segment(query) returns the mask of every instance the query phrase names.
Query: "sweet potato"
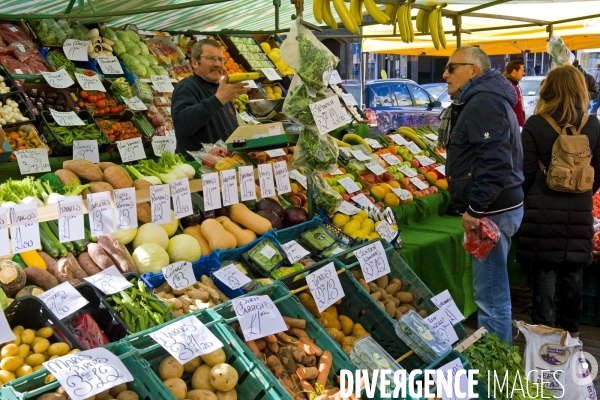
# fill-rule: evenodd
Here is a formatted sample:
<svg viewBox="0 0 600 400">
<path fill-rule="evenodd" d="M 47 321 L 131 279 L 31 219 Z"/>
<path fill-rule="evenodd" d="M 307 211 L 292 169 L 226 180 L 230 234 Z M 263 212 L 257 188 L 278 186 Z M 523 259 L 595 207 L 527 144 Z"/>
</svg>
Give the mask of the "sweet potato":
<svg viewBox="0 0 600 400">
<path fill-rule="evenodd" d="M 122 243 L 111 235 L 102 235 L 98 237 L 98 243 L 102 248 L 115 263 L 122 273 L 127 273 L 132 272 L 137 273 L 137 269 L 129 252 Z"/>
<path fill-rule="evenodd" d="M 117 166 L 117 164 L 110 162 L 101 162 L 97 164 L 99 168 L 103 171 L 104 171 L 108 168 L 113 166 Z"/>
<path fill-rule="evenodd" d="M 99 244 L 91 242 L 87 246 L 88 252 L 90 257 L 97 266 L 102 270 L 108 268 L 114 264 L 113 260 L 109 257 Z"/>
<path fill-rule="evenodd" d="M 149 189 L 152 185 L 151 183 L 143 179 L 135 179 L 137 180 L 133 181 L 133 187 L 137 190 Z"/>
<path fill-rule="evenodd" d="M 47 271 L 51 274 L 56 277 L 57 268 L 57 264 L 56 260 L 43 251 L 40 251 L 39 254 L 45 262 L 47 267 Z"/>
<path fill-rule="evenodd" d="M 84 252 L 80 254 L 78 258 L 78 262 L 80 266 L 88 275 L 89 276 L 95 275 L 97 273 L 101 271 L 101 270 L 98 266 L 92 259 L 88 252 Z"/>
<path fill-rule="evenodd" d="M 29 281 L 45 290 L 48 290 L 58 285 L 58 280 L 50 273 L 40 268 L 34 267 L 27 267 L 24 271 Z"/>
<path fill-rule="evenodd" d="M 79 185 L 80 181 L 76 174 L 71 171 L 64 169 L 60 169 L 55 172 L 55 175 L 58 177 L 62 184 L 66 186 L 75 183 Z"/>
<path fill-rule="evenodd" d="M 87 160 L 83 159 L 79 159 L 75 160 L 68 160 L 63 162 L 63 168 L 70 171 L 74 173 L 79 177 L 91 182 L 103 180 L 103 173 L 101 169 L 95 164 Z"/>
<path fill-rule="evenodd" d="M 116 189 L 129 188 L 133 187 L 133 180 L 127 171 L 123 168 L 119 166 L 110 166 L 104 170 L 104 180 Z"/>
<path fill-rule="evenodd" d="M 90 183 L 90 189 L 92 193 L 97 193 L 109 191 L 112 195 L 114 190 L 113 186 L 108 183 L 104 182 L 96 181 L 94 181 Z"/>
<path fill-rule="evenodd" d="M 77 284 L 81 283 L 81 280 L 74 278 L 72 271 L 71 261 L 68 258 L 64 257 L 59 259 L 57 263 L 57 272 L 55 276 L 60 283 L 62 283 L 66 281 L 70 282 L 73 286 Z"/>
<path fill-rule="evenodd" d="M 80 266 L 77 260 L 72 253 L 68 252 L 66 257 L 71 263 L 71 270 L 74 278 L 76 279 L 83 280 L 83 278 L 88 277 L 88 275 Z"/>
<path fill-rule="evenodd" d="M 144 223 L 152 222 L 151 207 L 149 202 L 145 202 L 141 203 L 138 203 L 136 208 L 137 210 L 137 217 L 139 222 Z"/>
</svg>

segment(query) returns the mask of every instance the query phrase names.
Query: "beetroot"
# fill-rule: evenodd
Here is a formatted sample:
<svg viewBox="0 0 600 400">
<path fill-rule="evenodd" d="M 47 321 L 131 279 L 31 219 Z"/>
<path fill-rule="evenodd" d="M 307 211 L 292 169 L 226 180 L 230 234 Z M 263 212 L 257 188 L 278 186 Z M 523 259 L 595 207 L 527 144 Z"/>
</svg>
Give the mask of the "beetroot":
<svg viewBox="0 0 600 400">
<path fill-rule="evenodd" d="M 268 198 L 264 198 L 257 202 L 254 211 L 258 213 L 259 211 L 264 210 L 273 212 L 279 219 L 284 219 L 284 209 L 276 200 L 266 197 Z"/>
</svg>

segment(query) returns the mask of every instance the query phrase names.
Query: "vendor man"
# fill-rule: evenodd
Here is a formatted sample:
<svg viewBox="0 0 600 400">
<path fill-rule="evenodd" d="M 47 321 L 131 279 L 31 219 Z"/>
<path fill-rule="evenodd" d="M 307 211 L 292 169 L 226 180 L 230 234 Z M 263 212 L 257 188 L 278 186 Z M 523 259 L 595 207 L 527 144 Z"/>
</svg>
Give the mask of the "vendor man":
<svg viewBox="0 0 600 400">
<path fill-rule="evenodd" d="M 222 78 L 225 59 L 219 42 L 212 39 L 203 39 L 193 45 L 191 55 L 191 62 L 194 74 L 178 83 L 173 93 L 171 111 L 174 123 L 177 142 L 177 153 L 185 155 L 188 159 L 192 159 L 186 151 L 199 151 L 204 143 L 214 143 L 221 139 L 225 141 L 238 126 L 235 110 L 230 102 L 250 90 L 241 83 L 229 84 L 226 77 Z"/>
</svg>

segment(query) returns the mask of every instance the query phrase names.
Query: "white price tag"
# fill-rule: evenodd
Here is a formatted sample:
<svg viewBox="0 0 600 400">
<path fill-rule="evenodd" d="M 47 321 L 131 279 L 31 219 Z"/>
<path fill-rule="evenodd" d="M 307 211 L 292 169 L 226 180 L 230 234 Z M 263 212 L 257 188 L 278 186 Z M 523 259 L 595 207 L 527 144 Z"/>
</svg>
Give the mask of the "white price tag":
<svg viewBox="0 0 600 400">
<path fill-rule="evenodd" d="M 126 280 L 116 267 L 114 265 L 92 276 L 82 278 L 88 282 L 89 282 L 106 295 L 109 295 L 123 291 L 133 286 L 130 282 Z"/>
<path fill-rule="evenodd" d="M 27 52 L 26 51 L 25 47 L 22 44 L 18 43 L 16 45 L 18 50 L 23 53 Z"/>
<path fill-rule="evenodd" d="M 339 100 L 338 96 L 332 96 L 328 98 L 308 105 L 312 114 L 320 134 L 325 134 L 334 130 L 346 124 L 346 112 Z"/>
<path fill-rule="evenodd" d="M 438 135 L 432 134 L 425 134 L 424 136 L 429 139 L 433 141 L 437 141 L 438 139 Z"/>
<path fill-rule="evenodd" d="M 246 86 L 244 87 L 253 88 L 258 88 L 258 87 L 255 81 L 251 80 L 246 80 L 241 82 Z"/>
<path fill-rule="evenodd" d="M 378 176 L 383 174 L 388 171 L 386 171 L 377 161 L 374 160 L 364 165 L 368 168 L 368 169 L 376 175 Z"/>
<path fill-rule="evenodd" d="M 22 75 L 23 73 L 24 72 L 20 69 L 19 68 L 15 68 L 15 73 L 18 74 Z"/>
<path fill-rule="evenodd" d="M 63 319 L 90 303 L 68 282 L 63 282 L 63 283 L 53 288 L 42 293 L 37 296 L 50 310 L 58 319 Z"/>
<path fill-rule="evenodd" d="M 406 145 L 406 143 L 409 143 L 399 134 L 393 134 L 389 137 L 398 145 Z"/>
<path fill-rule="evenodd" d="M 20 150 L 15 152 L 21 175 L 30 175 L 36 173 L 52 171 L 51 170 L 48 157 L 48 150 L 45 148 L 36 148 L 32 149 Z"/>
<path fill-rule="evenodd" d="M 311 292 L 315 300 L 319 312 L 322 312 L 337 301 L 345 296 L 344 292 L 334 266 L 333 262 L 332 262 L 306 276 L 306 281 Z"/>
<path fill-rule="evenodd" d="M 123 163 L 145 159 L 146 157 L 143 147 L 142 138 L 136 138 L 118 141 L 117 142 L 118 149 Z"/>
<path fill-rule="evenodd" d="M 170 203 L 170 189 L 168 184 L 163 184 L 161 185 L 154 185 L 150 187 L 151 211 L 152 223 L 157 224 L 162 224 L 171 222 Z"/>
<path fill-rule="evenodd" d="M 448 316 L 451 324 L 455 324 L 464 320 L 465 318 L 458 308 L 448 290 L 444 290 L 444 291 L 437 295 L 431 298 L 431 300 L 440 310 L 444 310 Z"/>
<path fill-rule="evenodd" d="M 231 300 L 241 328 L 246 341 L 257 339 L 281 332 L 286 331 L 287 327 L 278 309 L 269 296 L 264 295 L 262 296 L 251 296 L 239 298 L 235 298 Z"/>
<path fill-rule="evenodd" d="M 230 205 L 239 203 L 237 184 L 236 171 L 234 170 L 224 170 L 220 172 L 222 197 L 224 207 Z"/>
<path fill-rule="evenodd" d="M 428 186 L 425 182 L 421 181 L 418 177 L 411 177 L 410 180 L 411 183 L 416 186 L 419 190 L 423 190 L 428 188 Z"/>
<path fill-rule="evenodd" d="M 334 69 L 331 74 L 329 81 L 329 84 L 338 84 L 342 83 L 342 80 L 337 70 Z"/>
<path fill-rule="evenodd" d="M 285 253 L 290 263 L 293 263 L 305 257 L 311 253 L 294 240 L 292 240 L 280 246 Z"/>
<path fill-rule="evenodd" d="M 372 149 L 379 149 L 383 148 L 382 144 L 377 140 L 369 138 L 364 138 L 365 142 L 367 142 Z"/>
<path fill-rule="evenodd" d="M 458 358 L 437 369 L 436 376 L 439 371 L 444 377 L 445 382 L 451 381 L 451 393 L 447 393 L 443 384 L 437 383 L 443 387 L 442 394 L 442 399 L 447 400 L 470 399 L 477 396 L 469 384 L 469 380 L 467 374 L 467 372 L 462 365 L 461 361 Z M 458 386 L 456 383 L 458 376 Z"/>
<path fill-rule="evenodd" d="M 412 194 L 408 191 L 404 189 L 396 188 L 392 188 L 392 192 L 393 192 L 399 197 L 401 201 L 404 201 L 410 199 L 412 196 Z"/>
<path fill-rule="evenodd" d="M 440 172 L 443 176 L 446 176 L 446 172 L 445 170 L 446 166 L 445 165 L 442 165 L 435 167 L 436 170 Z"/>
<path fill-rule="evenodd" d="M 439 155 L 444 159 L 448 158 L 447 157 L 447 153 L 445 152 L 440 152 Z"/>
<path fill-rule="evenodd" d="M 362 247 L 354 251 L 354 254 L 358 259 L 364 276 L 367 283 L 372 281 L 391 272 L 385 252 L 380 241 L 378 241 L 367 246 Z"/>
<path fill-rule="evenodd" d="M 415 156 L 415 157 L 419 162 L 421 165 L 422 166 L 427 166 L 435 163 L 435 161 L 428 157 L 424 156 Z"/>
<path fill-rule="evenodd" d="M 133 377 L 119 358 L 109 351 L 104 348 L 97 348 L 73 354 L 69 354 L 46 362 L 42 364 L 60 383 L 72 400 L 82 400 L 92 397 L 97 394 L 124 383 L 133 381 Z"/>
<path fill-rule="evenodd" d="M 81 119 L 74 111 L 64 112 L 55 111 L 54 109 L 50 109 L 51 114 L 54 120 L 58 125 L 63 126 L 84 126 L 85 124 Z"/>
<path fill-rule="evenodd" d="M 125 188 L 123 189 L 114 189 L 114 195 L 115 207 L 117 212 L 116 219 L 116 230 L 124 230 L 138 227 L 137 210 L 137 205 L 135 192 L 135 188 Z"/>
<path fill-rule="evenodd" d="M 417 172 L 411 168 L 405 165 L 404 165 L 397 170 L 402 173 L 406 176 L 411 177 L 415 177 L 417 174 Z"/>
<path fill-rule="evenodd" d="M 73 159 L 85 159 L 95 164 L 99 163 L 99 159 L 98 140 L 73 140 Z"/>
<path fill-rule="evenodd" d="M 2 310 L 0 306 L 0 345 L 9 342 L 16 340 L 16 337 L 12 331 L 9 325 L 3 310 Z"/>
<path fill-rule="evenodd" d="M 109 75 L 123 75 L 124 73 L 123 69 L 116 56 L 112 56 L 108 57 L 98 57 L 97 60 L 100 67 L 103 73 Z"/>
<path fill-rule="evenodd" d="M 242 119 L 247 123 L 259 124 L 259 123 L 256 119 L 246 112 L 243 112 L 239 114 Z M 269 136 L 266 134 L 264 135 L 260 136 L 262 137 L 264 137 Z M 257 138 L 256 135 L 252 138 Z"/>
<path fill-rule="evenodd" d="M 182 364 L 184 364 L 196 357 L 210 353 L 218 349 L 223 347 L 223 343 L 195 316 L 190 316 L 170 324 L 150 334 L 153 339 Z"/>
<path fill-rule="evenodd" d="M 165 132 L 165 136 L 170 137 L 175 137 L 175 130 L 173 129 L 169 129 L 171 130 L 166 130 Z"/>
<path fill-rule="evenodd" d="M 61 243 L 84 239 L 85 238 L 84 221 L 83 213 L 84 214 L 82 198 L 81 196 L 70 196 L 61 198 L 57 200 L 59 236 L 59 240 Z"/>
<path fill-rule="evenodd" d="M 261 198 L 271 197 L 275 195 L 275 191 L 273 177 L 273 173 L 272 164 L 258 164 L 259 180 L 261 194 Z"/>
<path fill-rule="evenodd" d="M 350 198 L 352 200 L 364 208 L 367 209 L 375 205 L 363 194 L 361 193 L 357 195 Z"/>
<path fill-rule="evenodd" d="M 358 105 L 353 95 L 349 93 L 344 93 L 341 95 L 342 99 L 347 106 L 358 106 Z"/>
<path fill-rule="evenodd" d="M 216 209 L 221 208 L 221 201 L 219 180 L 219 176 L 218 171 L 214 173 L 202 174 L 203 194 L 205 211 L 208 211 Z"/>
<path fill-rule="evenodd" d="M 379 233 L 381 237 L 389 242 L 392 242 L 396 236 L 398 232 L 392 229 L 390 224 L 386 221 L 382 221 L 379 225 L 376 226 L 375 230 Z"/>
<path fill-rule="evenodd" d="M 10 220 L 11 222 L 10 231 L 12 246 L 12 250 L 14 254 L 20 253 L 25 251 L 38 249 L 41 247 L 39 230 L 37 204 L 21 204 L 9 207 Z"/>
<path fill-rule="evenodd" d="M 395 155 L 391 154 L 382 154 L 380 157 L 382 158 L 391 166 L 399 164 L 401 162 Z"/>
<path fill-rule="evenodd" d="M 189 287 L 193 285 L 197 282 L 193 269 L 191 262 L 179 261 L 162 268 L 163 275 L 168 284 L 172 287 L 173 290 L 181 290 Z"/>
<path fill-rule="evenodd" d="M 269 127 L 268 125 L 269 136 L 273 136 L 280 135 L 281 133 L 281 129 L 279 125 L 270 125 Z"/>
<path fill-rule="evenodd" d="M 8 210 L 4 207 L 0 207 L 0 256 L 11 254 L 11 251 L 9 243 L 8 222 Z"/>
<path fill-rule="evenodd" d="M 172 196 L 175 219 L 180 219 L 184 217 L 188 216 L 194 213 L 193 210 L 190 187 L 189 186 L 189 181 L 187 178 L 183 178 L 170 183 L 171 195 Z"/>
<path fill-rule="evenodd" d="M 76 61 L 88 61 L 88 55 L 87 50 L 90 42 L 72 39 L 67 39 L 63 45 L 63 50 L 65 55 L 69 60 Z"/>
<path fill-rule="evenodd" d="M 72 86 L 75 82 L 73 80 L 69 75 L 65 69 L 61 69 L 55 72 L 46 72 L 42 71 L 41 73 L 47 82 L 51 87 L 60 89 L 65 88 Z"/>
<path fill-rule="evenodd" d="M 307 188 L 307 178 L 298 171 L 299 170 L 294 169 L 294 170 L 289 171 L 289 177 L 297 182 L 305 189 Z"/>
<path fill-rule="evenodd" d="M 410 141 L 405 144 L 405 147 L 407 147 L 411 153 L 416 154 L 414 155 L 421 153 L 422 151 L 419 146 L 414 143 L 415 142 Z"/>
<path fill-rule="evenodd" d="M 283 149 L 276 149 L 272 150 L 266 150 L 265 153 L 267 153 L 268 156 L 274 158 L 272 157 L 286 156 L 286 154 Z"/>
<path fill-rule="evenodd" d="M 148 110 L 147 106 L 136 96 L 133 97 L 128 99 L 123 97 L 123 99 L 130 109 L 134 111 L 143 111 Z"/>
<path fill-rule="evenodd" d="M 152 139 L 152 146 L 154 154 L 158 157 L 162 156 L 163 152 L 168 152 L 175 155 L 176 147 L 176 138 L 173 136 L 154 136 Z"/>
<path fill-rule="evenodd" d="M 261 70 L 265 76 L 269 81 L 273 81 L 280 80 L 282 79 L 278 73 L 274 68 L 262 68 Z"/>
<path fill-rule="evenodd" d="M 340 206 L 336 211 L 347 215 L 354 215 L 356 214 L 361 210 L 352 204 L 344 200 Z"/>
<path fill-rule="evenodd" d="M 213 272 L 213 275 L 231 289 L 235 290 L 240 288 L 251 281 L 249 277 L 243 274 L 234 264 L 231 264 L 218 270 Z"/>
<path fill-rule="evenodd" d="M 360 190 L 359 188 L 353 180 L 348 177 L 346 177 L 337 180 L 338 184 L 339 184 L 349 193 L 354 193 Z"/>
<path fill-rule="evenodd" d="M 93 90 L 97 91 L 106 92 L 106 88 L 104 86 L 101 82 L 99 76 L 95 74 L 93 76 L 89 76 L 75 72 L 75 76 L 77 81 L 83 90 Z"/>
<path fill-rule="evenodd" d="M 282 161 L 273 163 L 278 193 L 282 194 L 291 192 L 291 185 L 287 168 L 287 164 L 286 161 Z"/>
<path fill-rule="evenodd" d="M 371 157 L 367 155 L 366 155 L 360 150 L 350 150 L 350 153 L 359 161 L 367 161 L 371 160 Z"/>
<path fill-rule="evenodd" d="M 90 229 L 92 238 L 104 234 L 111 234 L 114 230 L 113 212 L 111 205 L 111 199 L 110 192 L 106 191 L 87 195 Z"/>
<path fill-rule="evenodd" d="M 151 75 L 151 80 L 153 85 L 156 90 L 157 91 L 163 93 L 170 93 L 174 91 L 174 88 L 170 80 L 170 76 L 156 75 Z"/>
<path fill-rule="evenodd" d="M 441 337 L 450 345 L 453 345 L 459 339 L 453 326 L 449 321 L 449 318 L 443 310 L 439 310 L 434 313 L 425 318 L 424 318 L 431 328 L 434 331 Z"/>
<path fill-rule="evenodd" d="M 256 188 L 254 180 L 254 170 L 252 166 L 244 166 L 238 168 L 240 181 L 241 199 L 243 201 L 252 200 L 256 199 Z"/>
<path fill-rule="evenodd" d="M 277 252 L 277 251 L 270 246 L 271 245 L 266 244 L 261 251 L 261 255 L 262 254 L 270 260 Z"/>
</svg>

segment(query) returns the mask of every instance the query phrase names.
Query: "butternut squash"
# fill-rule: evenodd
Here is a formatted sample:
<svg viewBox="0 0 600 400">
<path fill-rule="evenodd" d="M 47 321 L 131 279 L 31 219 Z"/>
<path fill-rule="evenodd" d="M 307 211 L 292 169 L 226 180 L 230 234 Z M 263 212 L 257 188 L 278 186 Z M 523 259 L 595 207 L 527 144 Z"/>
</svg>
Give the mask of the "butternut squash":
<svg viewBox="0 0 600 400">
<path fill-rule="evenodd" d="M 237 241 L 237 247 L 240 247 L 251 242 L 255 240 L 257 236 L 254 232 L 248 229 L 243 229 L 237 224 L 231 221 L 226 221 L 222 223 L 224 229 L 234 235 Z"/>
<path fill-rule="evenodd" d="M 201 233 L 201 229 L 200 225 L 193 225 L 195 226 L 190 226 L 184 229 L 183 233 L 190 235 L 196 239 L 200 245 L 201 251 L 202 256 L 207 255 L 212 253 L 212 250 L 208 242 Z"/>
<path fill-rule="evenodd" d="M 216 218 L 215 218 L 219 223 L 223 224 L 224 222 L 231 221 L 230 218 L 229 218 L 225 216 L 221 216 Z"/>
<path fill-rule="evenodd" d="M 230 213 L 229 218 L 233 221 L 252 231 L 258 235 L 262 235 L 273 229 L 269 220 L 251 211 L 243 203 L 238 203 L 230 206 Z"/>
<path fill-rule="evenodd" d="M 208 241 L 211 251 L 218 249 L 222 250 L 231 249 L 236 247 L 237 241 L 234 235 L 224 229 L 222 225 L 216 219 L 205 219 L 200 226 L 200 231 L 203 237 Z"/>
</svg>

